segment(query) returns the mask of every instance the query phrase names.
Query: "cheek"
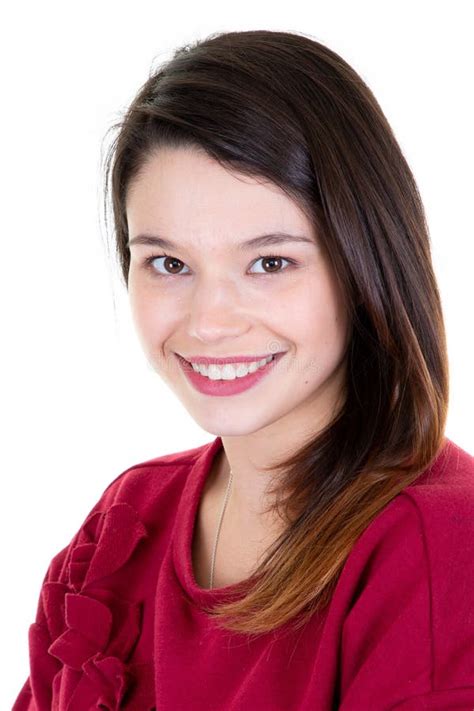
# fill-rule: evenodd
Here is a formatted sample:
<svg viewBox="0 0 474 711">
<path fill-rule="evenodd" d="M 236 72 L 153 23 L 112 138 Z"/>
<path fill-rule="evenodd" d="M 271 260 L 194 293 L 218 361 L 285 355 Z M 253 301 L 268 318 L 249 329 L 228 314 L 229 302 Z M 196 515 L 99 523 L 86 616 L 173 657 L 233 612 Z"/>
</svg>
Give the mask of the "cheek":
<svg viewBox="0 0 474 711">
<path fill-rule="evenodd" d="M 280 321 L 284 317 L 285 323 L 289 324 L 292 330 L 299 333 L 302 341 L 328 339 L 332 335 L 337 337 L 340 332 L 345 333 L 346 325 L 346 315 L 342 294 L 336 281 L 325 271 L 320 271 L 311 278 L 300 283 L 297 288 L 287 291 L 277 305 L 278 317 Z"/>
<path fill-rule="evenodd" d="M 138 336 L 145 351 L 149 354 L 155 353 L 171 328 L 170 320 L 172 316 L 172 312 L 167 306 L 164 300 L 160 298 L 149 289 L 135 283 L 132 278 L 129 282 L 129 301 L 131 314 Z"/>
<path fill-rule="evenodd" d="M 295 302 L 287 302 L 290 309 L 285 321 L 288 325 L 288 335 L 302 350 L 300 367 L 305 371 L 309 368 L 308 375 L 312 368 L 316 364 L 315 374 L 322 377 L 327 377 L 340 362 L 346 350 L 349 336 L 348 325 L 348 319 L 343 297 L 336 281 L 326 274 L 320 274 L 317 279 L 312 280 L 306 284 L 304 295 Z"/>
</svg>

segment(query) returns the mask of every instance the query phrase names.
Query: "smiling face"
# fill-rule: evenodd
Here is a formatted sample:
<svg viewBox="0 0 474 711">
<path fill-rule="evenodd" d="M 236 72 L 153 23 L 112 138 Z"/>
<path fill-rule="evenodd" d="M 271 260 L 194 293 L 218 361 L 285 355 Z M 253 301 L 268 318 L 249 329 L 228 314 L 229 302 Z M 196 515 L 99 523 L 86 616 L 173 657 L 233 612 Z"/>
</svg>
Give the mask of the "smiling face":
<svg viewBox="0 0 474 711">
<path fill-rule="evenodd" d="M 287 431 L 288 427 L 310 432 L 331 413 L 344 384 L 345 354 L 348 341 L 348 323 L 342 294 L 313 226 L 298 206 L 275 185 L 227 171 L 204 152 L 188 148 L 164 149 L 155 152 L 129 187 L 126 205 L 131 257 L 128 286 L 131 310 L 139 337 L 150 364 L 174 392 L 198 425 L 216 435 L 244 435 L 272 426 L 271 432 Z M 234 380 L 241 391 L 230 395 L 226 388 L 231 381 L 210 380 L 196 372 L 190 379 L 176 354 L 204 357 L 208 360 L 238 356 L 264 356 L 285 351 L 263 377 L 256 377 L 259 373 Z M 254 237 L 279 233 L 305 237 L 307 241 L 290 241 L 264 246 L 242 246 Z M 159 237 L 177 245 L 165 249 L 137 237 Z M 246 377 L 255 381 L 251 388 L 243 386 Z"/>
</svg>

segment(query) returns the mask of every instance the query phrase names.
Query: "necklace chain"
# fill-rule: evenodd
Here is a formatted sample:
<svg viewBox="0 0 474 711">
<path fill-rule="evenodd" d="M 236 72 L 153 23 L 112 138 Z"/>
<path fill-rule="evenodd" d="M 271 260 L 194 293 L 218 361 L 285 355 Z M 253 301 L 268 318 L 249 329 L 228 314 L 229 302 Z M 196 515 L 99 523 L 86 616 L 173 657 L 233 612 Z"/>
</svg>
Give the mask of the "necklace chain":
<svg viewBox="0 0 474 711">
<path fill-rule="evenodd" d="M 210 581 L 209 588 L 211 589 L 213 586 L 215 560 L 218 540 L 222 523 L 223 517 L 227 504 L 229 496 L 231 486 L 233 479 L 232 469 L 230 473 L 226 492 L 220 516 L 214 543 L 211 565 Z"/>
</svg>

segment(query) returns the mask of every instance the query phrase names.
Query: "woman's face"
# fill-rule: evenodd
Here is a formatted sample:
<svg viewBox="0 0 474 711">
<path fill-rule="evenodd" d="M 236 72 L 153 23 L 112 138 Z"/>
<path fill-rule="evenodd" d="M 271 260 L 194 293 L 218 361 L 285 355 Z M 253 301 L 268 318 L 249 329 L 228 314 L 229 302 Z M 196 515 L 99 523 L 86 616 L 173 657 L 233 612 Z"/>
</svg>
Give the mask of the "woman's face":
<svg viewBox="0 0 474 711">
<path fill-rule="evenodd" d="M 204 152 L 188 148 L 166 149 L 154 152 L 128 191 L 126 207 L 130 244 L 129 298 L 134 322 L 148 360 L 203 429 L 217 435 L 244 435 L 278 423 L 271 431 L 285 432 L 287 427 L 300 427 L 299 432 L 309 431 L 331 414 L 344 382 L 345 353 L 348 342 L 348 324 L 341 292 L 313 227 L 299 207 L 276 186 L 228 172 Z M 241 356 L 263 356 L 285 352 L 256 384 L 235 394 L 202 392 L 191 383 L 176 354 L 183 356 L 203 356 L 211 364 L 214 358 Z M 257 236 L 279 233 L 306 237 L 306 241 L 246 247 L 244 243 Z M 142 235 L 160 237 L 175 244 L 165 249 L 137 238 Z M 209 387 L 220 384 L 197 373 L 197 377 Z M 241 385 L 250 375 L 232 381 Z"/>
</svg>

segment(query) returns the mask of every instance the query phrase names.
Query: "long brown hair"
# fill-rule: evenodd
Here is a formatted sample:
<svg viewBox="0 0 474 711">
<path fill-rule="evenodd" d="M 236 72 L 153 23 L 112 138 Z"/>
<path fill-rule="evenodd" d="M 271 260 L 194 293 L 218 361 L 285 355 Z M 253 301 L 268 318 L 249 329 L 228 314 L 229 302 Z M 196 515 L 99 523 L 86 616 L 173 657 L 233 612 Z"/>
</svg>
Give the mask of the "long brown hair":
<svg viewBox="0 0 474 711">
<path fill-rule="evenodd" d="M 114 129 L 119 129 L 105 159 L 105 213 L 111 195 L 116 250 L 127 289 L 130 258 L 125 202 L 128 188 L 157 147 L 196 147 L 230 170 L 272 181 L 296 201 L 315 226 L 344 291 L 352 329 L 348 353 L 345 402 L 329 424 L 289 458 L 270 466 L 278 472 L 275 509 L 286 520 L 286 529 L 247 582 L 243 582 L 239 598 L 206 608 L 224 629 L 251 634 L 266 633 L 291 620 L 299 628 L 314 612 L 327 606 L 346 558 L 360 535 L 379 512 L 435 459 L 443 443 L 448 403 L 448 362 L 442 310 L 431 258 L 429 238 L 422 202 L 413 176 L 381 108 L 362 78 L 336 53 L 308 36 L 298 33 L 259 30 L 214 34 L 176 50 L 171 59 L 150 75 Z"/>
</svg>

